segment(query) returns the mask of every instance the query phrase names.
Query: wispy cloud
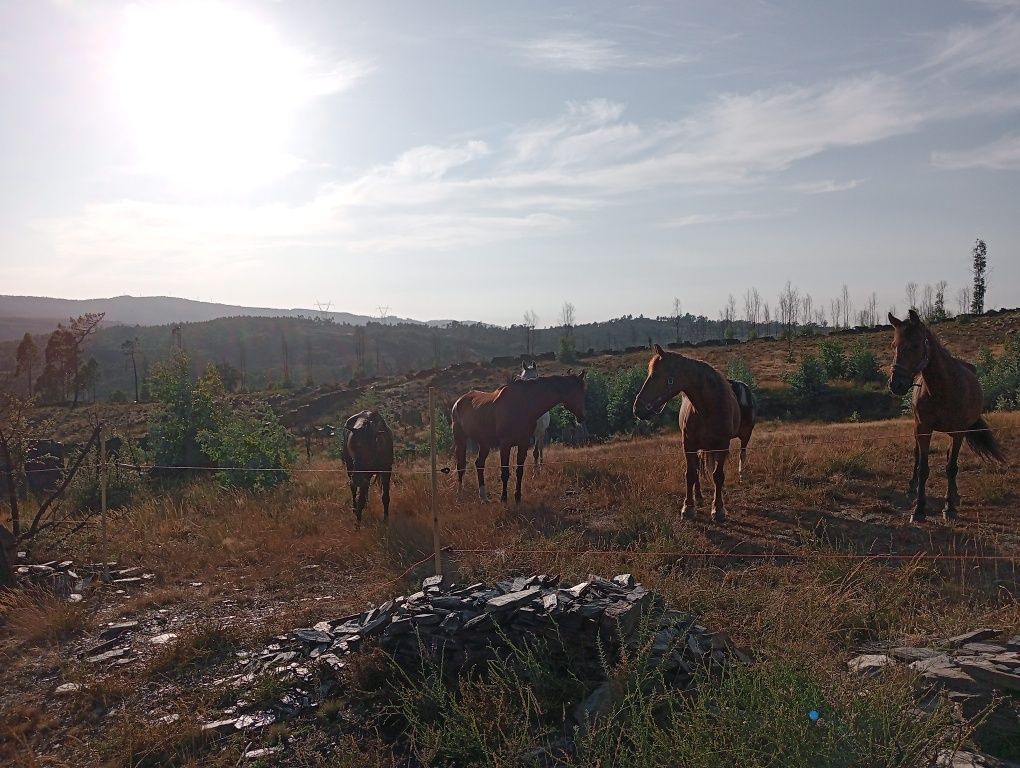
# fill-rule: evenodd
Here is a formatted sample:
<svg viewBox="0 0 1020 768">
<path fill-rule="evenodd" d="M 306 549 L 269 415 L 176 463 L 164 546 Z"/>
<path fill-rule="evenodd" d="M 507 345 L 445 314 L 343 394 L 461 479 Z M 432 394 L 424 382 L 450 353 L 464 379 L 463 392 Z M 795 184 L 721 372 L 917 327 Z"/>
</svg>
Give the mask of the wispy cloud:
<svg viewBox="0 0 1020 768">
<path fill-rule="evenodd" d="M 931 160 L 934 166 L 944 169 L 975 169 L 1006 170 L 1020 170 L 1020 135 L 1007 135 L 985 145 L 965 150 L 933 152 Z"/>
<path fill-rule="evenodd" d="M 526 65 L 555 70 L 583 72 L 603 72 L 611 69 L 664 67 L 691 61 L 695 58 L 687 54 L 653 55 L 630 52 L 614 40 L 593 37 L 577 32 L 567 32 L 562 34 L 525 41 L 514 47 L 520 59 Z"/>
<path fill-rule="evenodd" d="M 818 181 L 793 184 L 786 188 L 792 191 L 807 194 L 824 194 L 851 190 L 856 188 L 865 182 L 865 179 L 852 179 L 842 182 L 830 179 Z"/>
<path fill-rule="evenodd" d="M 933 70 L 943 74 L 974 72 L 988 74 L 1013 72 L 1020 69 L 1020 16 L 1014 13 L 1002 13 L 983 25 L 958 25 L 943 33 L 936 41 L 931 54 L 921 69 Z"/>
<path fill-rule="evenodd" d="M 120 251 L 129 260 L 140 254 L 250 252 L 274 246 L 325 246 L 352 252 L 445 250 L 558 233 L 582 223 L 592 210 L 632 203 L 636 196 L 671 188 L 724 193 L 766 181 L 797 162 L 831 148 L 863 145 L 914 130 L 921 119 L 908 93 L 895 81 L 876 75 L 809 87 L 791 87 L 720 97 L 676 120 L 644 123 L 627 121 L 623 104 L 602 99 L 569 104 L 562 114 L 548 121 L 520 126 L 496 141 L 469 140 L 444 146 L 417 146 L 352 178 L 324 184 L 304 203 L 247 208 L 168 205 L 126 201 L 91 205 L 75 216 L 41 222 L 62 254 L 111 257 Z M 693 214 L 668 223 L 674 227 L 742 219 L 767 218 L 788 213 L 743 211 Z M 810 191 L 836 191 L 840 184 L 825 182 Z"/>
<path fill-rule="evenodd" d="M 796 209 L 788 209 L 779 211 L 753 211 L 741 210 L 728 212 L 691 214 L 664 221 L 660 226 L 667 228 L 682 228 L 699 225 L 738 221 L 773 219 L 793 214 Z"/>
</svg>

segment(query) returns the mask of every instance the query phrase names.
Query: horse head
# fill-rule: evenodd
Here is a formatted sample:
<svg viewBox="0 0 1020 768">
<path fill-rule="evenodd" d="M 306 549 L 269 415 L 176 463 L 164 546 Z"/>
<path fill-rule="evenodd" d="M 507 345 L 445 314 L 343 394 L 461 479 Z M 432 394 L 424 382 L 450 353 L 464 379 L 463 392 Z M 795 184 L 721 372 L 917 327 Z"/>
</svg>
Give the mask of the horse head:
<svg viewBox="0 0 1020 768">
<path fill-rule="evenodd" d="M 902 397 L 914 386 L 914 380 L 927 366 L 930 361 L 931 346 L 928 329 L 914 309 L 910 309 L 907 319 L 900 320 L 890 312 L 888 318 L 894 329 L 894 335 L 892 345 L 894 353 L 888 384 L 890 391 L 895 395 Z"/>
<path fill-rule="evenodd" d="M 569 372 L 562 378 L 566 380 L 566 390 L 563 394 L 562 403 L 567 410 L 572 413 L 579 424 L 583 424 L 585 419 L 586 393 L 586 386 L 585 371 L 576 374 Z"/>
<path fill-rule="evenodd" d="M 649 362 L 647 376 L 633 403 L 633 415 L 640 419 L 648 419 L 662 412 L 669 401 L 681 390 L 672 368 L 671 360 L 659 344 L 654 344 L 654 353 Z"/>
</svg>

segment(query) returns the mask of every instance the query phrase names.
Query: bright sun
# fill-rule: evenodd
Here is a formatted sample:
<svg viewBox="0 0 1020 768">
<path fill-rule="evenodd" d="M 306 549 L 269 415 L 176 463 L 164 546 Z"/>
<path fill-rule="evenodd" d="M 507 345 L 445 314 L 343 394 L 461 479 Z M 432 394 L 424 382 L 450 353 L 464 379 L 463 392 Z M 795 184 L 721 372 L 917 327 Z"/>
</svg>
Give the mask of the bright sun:
<svg viewBox="0 0 1020 768">
<path fill-rule="evenodd" d="M 202 191 L 249 190 L 292 170 L 299 161 L 286 151 L 298 108 L 308 93 L 307 61 L 285 46 L 270 25 L 229 5 L 185 0 L 128 5 L 125 13 L 121 46 L 116 61 L 116 77 L 143 171 L 160 175 L 187 187 Z"/>
</svg>

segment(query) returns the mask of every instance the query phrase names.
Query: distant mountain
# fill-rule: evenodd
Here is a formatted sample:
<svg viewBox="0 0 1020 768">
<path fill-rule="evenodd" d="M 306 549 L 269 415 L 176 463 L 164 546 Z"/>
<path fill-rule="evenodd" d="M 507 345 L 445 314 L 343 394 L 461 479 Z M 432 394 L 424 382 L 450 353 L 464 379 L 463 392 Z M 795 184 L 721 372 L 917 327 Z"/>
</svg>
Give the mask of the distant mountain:
<svg viewBox="0 0 1020 768">
<path fill-rule="evenodd" d="M 435 325 L 446 326 L 450 321 L 443 320 L 425 322 L 391 316 L 383 318 L 343 312 L 327 312 L 316 309 L 297 308 L 289 309 L 238 306 L 162 296 L 146 297 L 123 296 L 81 300 L 41 297 L 0 295 L 0 340 L 10 340 L 21 337 L 25 332 L 39 333 L 54 328 L 57 322 L 66 322 L 68 318 L 90 312 L 106 312 L 106 325 L 124 324 L 148 326 L 192 322 L 201 322 L 228 317 L 302 317 L 328 319 L 341 324 L 362 325 L 372 322 L 388 325 L 405 324 Z"/>
</svg>

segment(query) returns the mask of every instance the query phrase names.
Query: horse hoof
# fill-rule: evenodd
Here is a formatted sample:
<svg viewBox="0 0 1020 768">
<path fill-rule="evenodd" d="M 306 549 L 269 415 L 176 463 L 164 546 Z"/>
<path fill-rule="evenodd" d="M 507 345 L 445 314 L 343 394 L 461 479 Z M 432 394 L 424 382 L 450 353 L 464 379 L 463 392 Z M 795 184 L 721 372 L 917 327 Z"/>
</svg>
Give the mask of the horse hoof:
<svg viewBox="0 0 1020 768">
<path fill-rule="evenodd" d="M 690 517 L 691 518 L 695 517 L 697 513 L 697 507 L 693 504 L 689 504 L 685 503 L 682 507 L 680 511 L 680 515 L 681 519 Z"/>
<path fill-rule="evenodd" d="M 711 521 L 718 523 L 724 523 L 726 519 L 726 510 L 721 507 L 719 508 L 713 508 L 711 512 Z"/>
<path fill-rule="evenodd" d="M 926 522 L 927 517 L 925 513 L 918 513 L 914 512 L 910 517 L 910 523 L 921 523 Z"/>
<path fill-rule="evenodd" d="M 951 507 L 947 506 L 942 510 L 942 516 L 944 520 L 952 520 L 957 518 L 957 510 L 955 507 Z"/>
</svg>

